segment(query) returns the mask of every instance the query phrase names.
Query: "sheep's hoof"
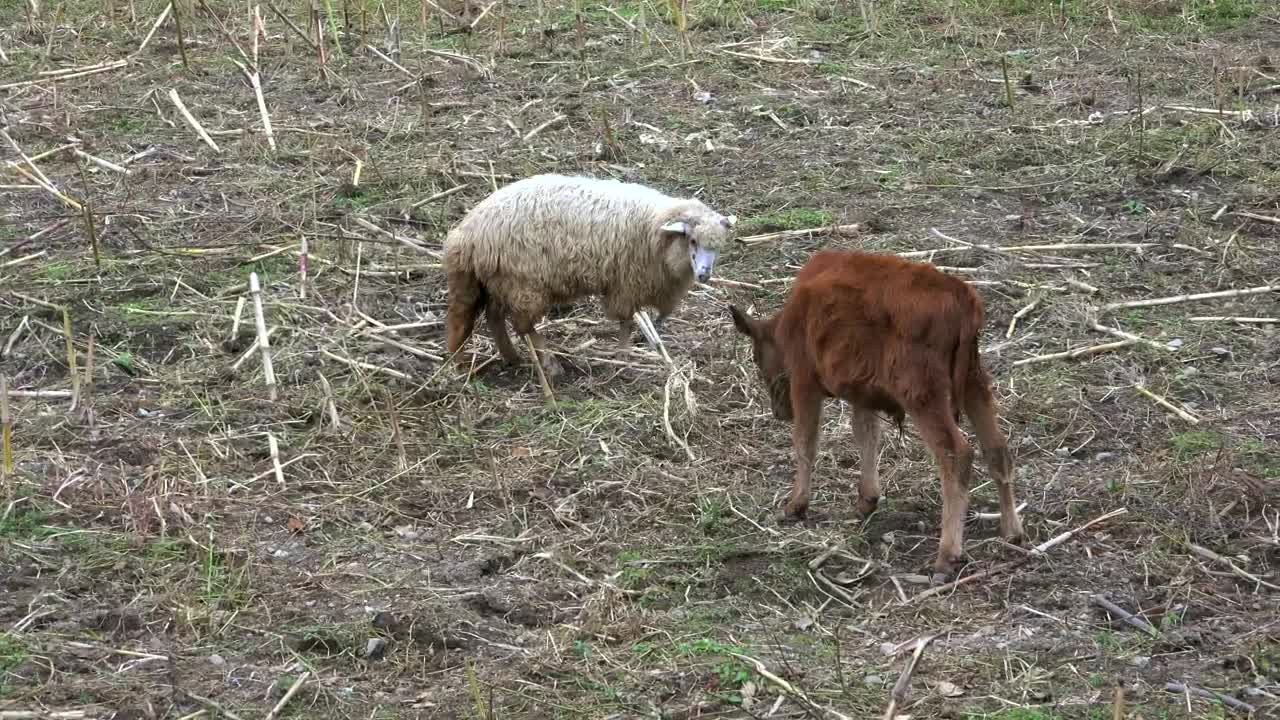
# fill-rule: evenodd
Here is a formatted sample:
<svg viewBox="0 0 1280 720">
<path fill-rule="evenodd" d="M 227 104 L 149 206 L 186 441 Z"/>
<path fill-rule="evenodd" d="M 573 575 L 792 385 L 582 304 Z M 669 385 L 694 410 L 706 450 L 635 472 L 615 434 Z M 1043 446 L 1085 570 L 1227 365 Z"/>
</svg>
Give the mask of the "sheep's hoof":
<svg viewBox="0 0 1280 720">
<path fill-rule="evenodd" d="M 549 382 L 557 380 L 565 374 L 562 366 L 558 361 L 548 358 L 542 362 L 543 370 Z"/>
</svg>

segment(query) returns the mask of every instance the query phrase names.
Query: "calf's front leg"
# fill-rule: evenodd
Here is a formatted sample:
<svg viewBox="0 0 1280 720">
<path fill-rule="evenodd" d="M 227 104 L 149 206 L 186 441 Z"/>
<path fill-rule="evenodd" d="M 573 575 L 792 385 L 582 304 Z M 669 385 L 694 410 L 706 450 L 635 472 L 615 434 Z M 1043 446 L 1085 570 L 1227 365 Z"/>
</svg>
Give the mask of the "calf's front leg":
<svg viewBox="0 0 1280 720">
<path fill-rule="evenodd" d="M 857 502 L 857 510 L 864 514 L 870 514 L 877 508 L 880 497 L 880 486 L 878 480 L 878 457 L 882 428 L 882 424 L 874 412 L 860 408 L 853 411 L 853 431 L 859 447 L 861 474 L 859 482 L 859 498 Z"/>
<path fill-rule="evenodd" d="M 791 495 L 784 508 L 785 514 L 792 518 L 803 518 L 810 502 L 810 484 L 812 468 L 816 458 L 818 434 L 821 422 L 824 395 L 815 383 L 793 376 L 791 380 L 790 398 L 793 416 L 793 446 L 795 454 L 796 470 Z"/>
</svg>

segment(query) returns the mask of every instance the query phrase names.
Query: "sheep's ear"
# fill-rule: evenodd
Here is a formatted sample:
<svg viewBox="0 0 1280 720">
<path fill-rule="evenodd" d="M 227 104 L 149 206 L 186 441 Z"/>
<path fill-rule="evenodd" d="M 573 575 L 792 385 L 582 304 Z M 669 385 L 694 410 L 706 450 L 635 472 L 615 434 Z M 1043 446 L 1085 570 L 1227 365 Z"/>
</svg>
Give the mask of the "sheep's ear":
<svg viewBox="0 0 1280 720">
<path fill-rule="evenodd" d="M 662 225 L 661 230 L 666 233 L 684 235 L 688 235 L 688 224 L 683 221 L 672 221 Z"/>
<path fill-rule="evenodd" d="M 730 312 L 735 325 L 738 331 L 743 334 L 753 338 L 755 337 L 755 327 L 750 317 L 745 314 L 735 305 L 729 305 Z"/>
</svg>

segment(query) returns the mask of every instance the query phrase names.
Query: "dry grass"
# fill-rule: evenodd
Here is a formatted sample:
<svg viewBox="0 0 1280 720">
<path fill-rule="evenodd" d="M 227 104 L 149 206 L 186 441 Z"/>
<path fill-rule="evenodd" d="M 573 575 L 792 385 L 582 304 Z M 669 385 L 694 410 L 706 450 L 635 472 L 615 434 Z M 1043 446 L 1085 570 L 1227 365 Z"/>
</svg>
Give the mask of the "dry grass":
<svg viewBox="0 0 1280 720">
<path fill-rule="evenodd" d="M 14 462 L 0 509 L 0 713 L 43 709 L 102 717 L 880 717 L 918 638 L 934 637 L 895 692 L 895 710 L 916 717 L 1035 719 L 1111 716 L 1121 687 L 1124 718 L 1216 717 L 1232 711 L 1214 693 L 1275 713 L 1280 689 L 1278 445 L 1277 337 L 1272 323 L 1229 320 L 1280 316 L 1274 292 L 1100 311 L 1112 303 L 1278 284 L 1277 13 L 1261 0 L 1129 2 L 705 0 L 686 4 L 687 48 L 670 19 L 672 3 L 330 2 L 314 16 L 300 2 L 260 7 L 261 35 L 242 4 L 180 2 L 185 67 L 166 2 L 118 0 L 0 9 L 6 174 L 0 194 L 0 369 L 11 390 Z M 965 573 L 1001 573 L 920 599 L 940 520 L 935 471 L 910 429 L 883 452 L 883 508 L 866 521 L 856 515 L 846 412 L 831 404 L 810 523 L 782 526 L 774 516 L 790 481 L 789 430 L 771 419 L 725 303 L 774 309 L 803 259 L 823 245 L 916 253 L 977 283 L 988 303 L 987 354 L 1019 465 L 1019 497 L 1034 544 L 1126 508 L 1031 561 L 994 538 L 995 493 L 980 470 Z M 660 356 L 643 346 L 618 356 L 595 302 L 562 309 L 545 327 L 570 372 L 549 406 L 530 367 L 501 368 L 485 332 L 472 341 L 476 372 L 469 382 L 442 363 L 444 288 L 434 253 L 446 228 L 499 183 L 547 170 L 619 176 L 702 197 L 758 233 L 841 226 L 742 246 L 721 261 L 723 284 L 695 291 L 662 338 L 697 403 L 687 403 Z M 258 274 L 277 401 L 265 381 L 249 273 Z M 1095 594 L 1134 614 L 1152 633 L 1103 612 Z M 1106 351 L 1028 363 L 1024 359 L 1115 342 Z"/>
</svg>

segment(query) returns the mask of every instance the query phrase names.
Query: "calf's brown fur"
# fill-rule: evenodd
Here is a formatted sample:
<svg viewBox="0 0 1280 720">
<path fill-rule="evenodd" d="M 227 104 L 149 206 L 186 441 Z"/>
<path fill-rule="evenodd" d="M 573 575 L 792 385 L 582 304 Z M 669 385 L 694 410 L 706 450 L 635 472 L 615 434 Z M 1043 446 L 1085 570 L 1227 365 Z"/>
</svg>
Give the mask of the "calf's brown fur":
<svg viewBox="0 0 1280 720">
<path fill-rule="evenodd" d="M 803 517 L 810 501 L 810 481 L 825 397 L 847 400 L 854 412 L 853 429 L 860 453 L 859 511 L 873 512 L 880 498 L 877 465 L 881 424 L 875 412 L 883 412 L 899 422 L 908 414 L 938 463 L 943 487 L 942 527 L 934 577 L 939 584 L 951 576 L 961 559 L 973 453 L 958 423 L 963 412 L 973 423 L 991 474 L 998 482 L 1001 536 L 1019 544 L 1024 534 L 1016 512 L 1012 480 L 1013 460 L 999 426 L 990 378 L 979 358 L 978 339 L 985 320 L 982 300 L 971 286 L 928 265 L 892 256 L 826 249 L 813 255 L 796 277 L 794 286 L 781 311 L 766 319 L 753 319 L 732 305 L 730 310 L 737 329 L 752 339 L 753 356 L 777 419 L 793 422 L 793 440 L 797 465 L 793 488 L 784 512 L 791 517 Z"/>
</svg>

